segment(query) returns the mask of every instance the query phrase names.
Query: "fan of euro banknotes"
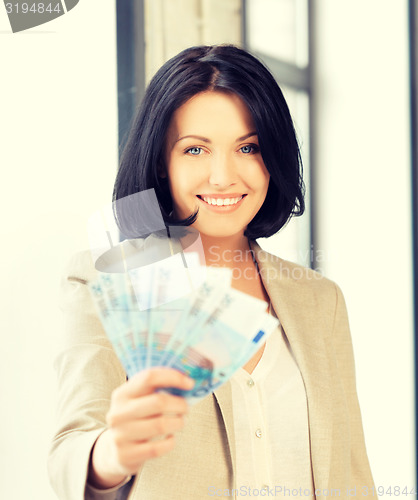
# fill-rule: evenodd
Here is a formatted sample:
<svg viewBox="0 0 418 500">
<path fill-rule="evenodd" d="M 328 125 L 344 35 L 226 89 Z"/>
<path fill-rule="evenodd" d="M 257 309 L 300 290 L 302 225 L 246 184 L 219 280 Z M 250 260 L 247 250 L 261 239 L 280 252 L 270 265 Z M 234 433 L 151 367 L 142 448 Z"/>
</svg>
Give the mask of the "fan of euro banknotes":
<svg viewBox="0 0 418 500">
<path fill-rule="evenodd" d="M 89 288 L 105 331 L 128 376 L 132 377 L 136 372 L 155 366 L 172 367 L 193 378 L 196 383 L 191 391 L 169 390 L 173 393 L 185 396 L 192 404 L 218 388 L 249 360 L 278 325 L 278 319 L 267 313 L 265 302 L 231 288 L 232 273 L 231 269 L 201 266 L 197 254 L 191 252 L 123 272 L 109 273 L 98 272 L 98 280 L 89 284 Z"/>
</svg>

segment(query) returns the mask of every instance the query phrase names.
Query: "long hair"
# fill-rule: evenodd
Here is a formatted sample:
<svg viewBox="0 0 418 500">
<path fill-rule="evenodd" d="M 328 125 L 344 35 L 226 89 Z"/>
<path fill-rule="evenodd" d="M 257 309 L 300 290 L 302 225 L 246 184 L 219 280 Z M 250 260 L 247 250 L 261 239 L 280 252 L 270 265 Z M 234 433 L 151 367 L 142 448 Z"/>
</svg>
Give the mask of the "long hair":
<svg viewBox="0 0 418 500">
<path fill-rule="evenodd" d="M 245 235 L 251 239 L 270 236 L 280 230 L 293 215 L 301 215 L 304 211 L 304 186 L 302 178 L 302 163 L 297 138 L 287 104 L 279 87 L 271 73 L 259 60 L 243 49 L 231 45 L 194 46 L 183 51 L 165 63 L 151 80 L 133 123 L 122 156 L 114 187 L 113 197 L 114 201 L 147 189 L 154 189 L 166 224 L 188 226 L 196 220 L 197 213 L 191 214 L 187 219 L 176 220 L 171 214 L 173 207 L 167 179 L 158 175 L 164 167 L 164 155 L 167 130 L 174 112 L 194 95 L 209 90 L 233 93 L 240 97 L 249 109 L 255 125 L 262 157 L 270 176 L 269 186 L 265 201 L 259 211 L 247 227 Z M 119 213 L 118 218 L 123 234 L 135 237 L 134 217 Z"/>
</svg>

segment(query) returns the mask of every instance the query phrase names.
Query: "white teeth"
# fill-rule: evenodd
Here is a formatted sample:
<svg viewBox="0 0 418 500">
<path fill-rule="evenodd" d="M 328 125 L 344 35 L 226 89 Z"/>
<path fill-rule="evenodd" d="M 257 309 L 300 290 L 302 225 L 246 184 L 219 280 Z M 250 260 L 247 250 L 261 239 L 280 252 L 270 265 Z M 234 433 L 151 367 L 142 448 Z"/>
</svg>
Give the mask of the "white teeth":
<svg viewBox="0 0 418 500">
<path fill-rule="evenodd" d="M 202 199 L 207 203 L 211 205 L 223 206 L 226 205 L 233 205 L 235 204 L 243 198 L 243 196 L 238 197 L 234 198 L 220 199 L 210 198 L 202 196 Z"/>
</svg>

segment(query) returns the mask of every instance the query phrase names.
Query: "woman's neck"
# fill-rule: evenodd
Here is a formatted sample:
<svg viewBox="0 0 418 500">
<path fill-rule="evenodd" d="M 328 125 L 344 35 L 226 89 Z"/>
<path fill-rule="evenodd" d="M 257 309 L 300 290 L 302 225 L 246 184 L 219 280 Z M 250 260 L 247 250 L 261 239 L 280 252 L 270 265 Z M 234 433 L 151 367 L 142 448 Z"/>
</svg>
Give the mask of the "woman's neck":
<svg viewBox="0 0 418 500">
<path fill-rule="evenodd" d="M 255 257 L 252 250 L 248 239 L 242 235 L 221 238 L 210 237 L 206 235 L 200 234 L 200 238 L 189 247 L 187 251 L 197 251 L 201 260 L 201 265 L 220 267 L 227 267 L 232 269 L 232 279 L 231 286 L 235 289 L 269 303 L 269 298 L 261 279 Z"/>
<path fill-rule="evenodd" d="M 205 256 L 206 265 L 210 266 L 227 267 L 231 267 L 235 266 L 239 263 L 244 264 L 253 262 L 253 258 L 248 238 L 241 234 L 225 237 L 213 237 L 201 234 L 200 236 Z"/>
</svg>

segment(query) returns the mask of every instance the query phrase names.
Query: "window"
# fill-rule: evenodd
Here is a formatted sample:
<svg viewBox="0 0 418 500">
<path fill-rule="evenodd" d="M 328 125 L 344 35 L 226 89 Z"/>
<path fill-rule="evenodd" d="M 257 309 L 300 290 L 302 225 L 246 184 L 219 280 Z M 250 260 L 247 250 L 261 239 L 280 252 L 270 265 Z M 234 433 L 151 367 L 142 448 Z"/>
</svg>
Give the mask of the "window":
<svg viewBox="0 0 418 500">
<path fill-rule="evenodd" d="M 264 61 L 273 73 L 282 90 L 290 108 L 301 148 L 304 167 L 304 179 L 306 187 L 306 211 L 303 217 L 294 219 L 278 234 L 260 242 L 266 250 L 303 265 L 316 267 L 319 263 L 315 254 L 313 238 L 314 234 L 311 204 L 311 181 L 312 173 L 310 119 L 311 115 L 311 94 L 309 44 L 309 0 L 244 0 L 243 38 L 245 47 Z"/>
</svg>

